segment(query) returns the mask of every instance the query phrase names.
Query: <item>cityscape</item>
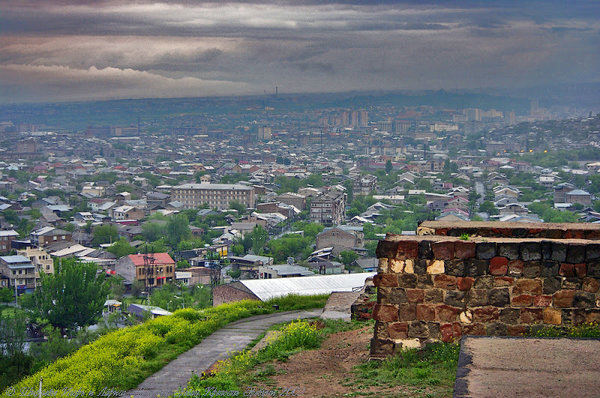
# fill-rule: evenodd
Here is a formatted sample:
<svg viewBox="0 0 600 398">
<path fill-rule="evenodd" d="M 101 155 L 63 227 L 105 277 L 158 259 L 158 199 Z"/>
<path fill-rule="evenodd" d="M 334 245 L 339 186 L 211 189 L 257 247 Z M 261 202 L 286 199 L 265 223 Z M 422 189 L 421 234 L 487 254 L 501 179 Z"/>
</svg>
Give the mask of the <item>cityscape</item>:
<svg viewBox="0 0 600 398">
<path fill-rule="evenodd" d="M 136 3 L 115 2 L 84 3 L 27 1 L 0 7 L 0 49 L 0 207 L 0 396 L 111 396 L 359 396 L 489 396 L 508 388 L 507 395 L 565 396 L 534 377 L 531 385 L 508 386 L 479 375 L 497 355 L 531 350 L 533 338 L 549 352 L 594 357 L 600 335 L 600 90 L 597 73 L 598 5 L 583 0 L 568 7 L 552 1 L 534 18 L 537 3 L 484 5 L 398 2 L 335 2 L 328 6 L 316 2 Z M 553 373 L 554 357 L 539 359 L 533 351 L 523 374 Z M 574 371 L 577 388 L 570 395 L 589 395 L 598 383 Z M 552 342 L 544 337 L 591 337 L 588 343 Z M 37 8 L 46 25 L 37 27 L 32 11 Z M 463 362 L 466 349 L 475 359 Z"/>
</svg>

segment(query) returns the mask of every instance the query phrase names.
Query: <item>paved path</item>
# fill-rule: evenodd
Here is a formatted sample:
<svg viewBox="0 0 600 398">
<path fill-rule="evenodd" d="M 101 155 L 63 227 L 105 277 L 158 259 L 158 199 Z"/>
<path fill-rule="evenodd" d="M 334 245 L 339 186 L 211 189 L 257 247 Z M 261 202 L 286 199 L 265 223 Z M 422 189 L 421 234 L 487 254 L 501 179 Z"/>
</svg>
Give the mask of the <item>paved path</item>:
<svg viewBox="0 0 600 398">
<path fill-rule="evenodd" d="M 141 383 L 136 389 L 126 392 L 122 397 L 146 398 L 167 397 L 179 388 L 185 387 L 193 374 L 200 374 L 218 360 L 228 357 L 231 352 L 239 351 L 243 349 L 272 325 L 283 322 L 288 322 L 300 318 L 318 317 L 321 313 L 322 309 L 305 311 L 294 311 L 255 316 L 237 321 L 226 326 L 207 337 L 199 344 L 181 355 Z"/>
<path fill-rule="evenodd" d="M 454 393 L 454 397 L 562 397 L 566 398 L 600 396 L 600 361 L 600 340 L 592 339 L 563 339 L 513 338 L 487 337 L 465 337 L 462 341 Z"/>
</svg>

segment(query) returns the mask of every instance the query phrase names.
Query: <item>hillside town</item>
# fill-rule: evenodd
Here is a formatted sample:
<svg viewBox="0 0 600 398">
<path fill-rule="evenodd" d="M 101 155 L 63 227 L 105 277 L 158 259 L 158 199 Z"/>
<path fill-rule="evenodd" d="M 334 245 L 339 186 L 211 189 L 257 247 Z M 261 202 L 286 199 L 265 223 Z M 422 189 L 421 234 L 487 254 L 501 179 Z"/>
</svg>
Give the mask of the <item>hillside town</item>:
<svg viewBox="0 0 600 398">
<path fill-rule="evenodd" d="M 388 233 L 411 235 L 423 220 L 461 221 L 472 220 L 527 222 L 600 222 L 600 161 L 600 115 L 551 120 L 554 114 L 532 101 L 528 115 L 489 109 L 443 109 L 430 106 L 408 107 L 379 106 L 370 108 L 278 112 L 273 108 L 249 108 L 246 117 L 228 121 L 225 114 L 212 115 L 213 123 L 197 127 L 178 127 L 191 122 L 183 117 L 159 134 L 160 123 L 125 126 L 88 127 L 83 131 L 48 131 L 44 126 L 3 121 L 0 159 L 1 287 L 14 290 L 17 295 L 35 290 L 42 272 L 52 273 L 54 261 L 71 258 L 94 263 L 123 284 L 126 292 L 149 291 L 169 283 L 185 286 L 205 285 L 214 286 L 236 280 L 363 272 L 376 270 L 375 246 Z"/>
</svg>

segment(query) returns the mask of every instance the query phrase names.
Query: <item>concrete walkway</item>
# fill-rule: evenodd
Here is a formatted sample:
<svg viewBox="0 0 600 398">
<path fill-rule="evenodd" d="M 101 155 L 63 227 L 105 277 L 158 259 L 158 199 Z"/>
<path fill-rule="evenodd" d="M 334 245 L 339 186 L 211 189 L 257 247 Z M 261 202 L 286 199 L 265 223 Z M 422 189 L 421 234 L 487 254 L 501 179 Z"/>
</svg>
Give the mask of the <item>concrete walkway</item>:
<svg viewBox="0 0 600 398">
<path fill-rule="evenodd" d="M 549 339 L 529 338 L 473 337 L 462 338 L 454 397 L 562 397 L 566 398 L 600 396 L 600 360 L 600 340 L 584 339 Z"/>
<path fill-rule="evenodd" d="M 300 318 L 306 318 L 319 317 L 323 309 L 305 311 L 293 311 L 255 316 L 237 321 L 226 326 L 207 337 L 199 344 L 179 356 L 143 382 L 135 389 L 124 393 L 122 397 L 146 398 L 167 397 L 179 388 L 185 387 L 193 374 L 199 375 L 217 361 L 228 357 L 230 353 L 242 350 L 271 326 L 278 323 L 291 321 Z"/>
</svg>

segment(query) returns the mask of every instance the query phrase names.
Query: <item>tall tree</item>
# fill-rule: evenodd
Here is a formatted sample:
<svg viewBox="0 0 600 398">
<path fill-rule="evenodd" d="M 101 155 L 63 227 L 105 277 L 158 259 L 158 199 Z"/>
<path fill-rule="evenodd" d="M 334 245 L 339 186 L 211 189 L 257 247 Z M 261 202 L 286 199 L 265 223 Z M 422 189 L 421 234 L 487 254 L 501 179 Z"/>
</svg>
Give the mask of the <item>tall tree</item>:
<svg viewBox="0 0 600 398">
<path fill-rule="evenodd" d="M 106 225 L 101 225 L 94 228 L 93 233 L 93 237 L 92 244 L 97 245 L 114 242 L 119 238 L 117 227 L 113 225 L 105 224 Z"/>
<path fill-rule="evenodd" d="M 177 247 L 180 241 L 184 240 L 188 240 L 191 236 L 191 231 L 189 227 L 189 220 L 185 214 L 176 214 L 169 218 L 166 227 L 168 236 L 167 239 L 172 247 Z"/>
<path fill-rule="evenodd" d="M 268 238 L 268 234 L 266 230 L 260 225 L 256 225 L 253 230 L 250 234 L 252 243 L 252 250 L 255 255 L 259 255 L 262 251 Z"/>
<path fill-rule="evenodd" d="M 101 314 L 102 310 L 109 288 L 105 281 L 104 273 L 98 273 L 98 267 L 92 263 L 83 263 L 75 259 L 66 259 L 59 263 L 55 264 L 55 274 L 41 274 L 41 287 L 36 289 L 33 295 L 33 310 L 36 316 L 46 320 L 52 325 L 64 331 L 71 331 L 79 327 L 83 327 L 93 324 Z"/>
</svg>

